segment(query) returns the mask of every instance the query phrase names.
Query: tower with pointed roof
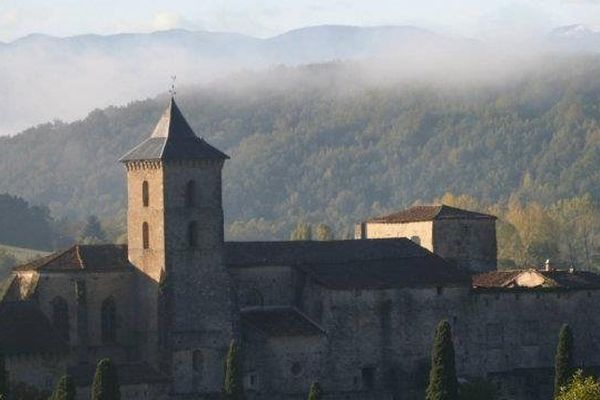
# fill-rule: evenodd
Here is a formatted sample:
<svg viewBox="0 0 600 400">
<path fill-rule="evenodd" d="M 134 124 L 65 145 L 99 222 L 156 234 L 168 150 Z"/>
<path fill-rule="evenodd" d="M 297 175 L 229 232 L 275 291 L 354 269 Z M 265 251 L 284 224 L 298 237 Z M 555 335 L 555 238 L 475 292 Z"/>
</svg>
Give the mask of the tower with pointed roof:
<svg viewBox="0 0 600 400">
<path fill-rule="evenodd" d="M 137 333 L 142 356 L 173 377 L 173 394 L 182 395 L 198 392 L 215 392 L 219 390 L 222 380 L 220 367 L 197 375 L 192 369 L 197 358 L 213 365 L 222 365 L 228 343 L 233 337 L 236 324 L 231 281 L 223 259 L 224 240 L 221 183 L 221 171 L 227 156 L 197 136 L 183 116 L 172 97 L 170 103 L 162 115 L 150 137 L 127 153 L 121 160 L 126 165 L 128 194 L 128 258 L 138 271 L 137 289 L 138 311 Z"/>
</svg>

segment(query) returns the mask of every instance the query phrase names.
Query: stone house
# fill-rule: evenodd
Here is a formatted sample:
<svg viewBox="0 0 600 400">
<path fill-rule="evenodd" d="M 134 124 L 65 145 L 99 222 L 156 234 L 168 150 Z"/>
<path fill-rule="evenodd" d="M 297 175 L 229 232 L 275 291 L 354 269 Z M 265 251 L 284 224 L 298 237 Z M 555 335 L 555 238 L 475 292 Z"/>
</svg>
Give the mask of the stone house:
<svg viewBox="0 0 600 400">
<path fill-rule="evenodd" d="M 0 307 L 0 341 L 8 358 L 10 379 L 49 389 L 64 372 L 74 375 L 82 398 L 86 398 L 96 361 L 110 356 L 118 365 L 124 399 L 216 399 L 222 387 L 224 358 L 231 339 L 241 342 L 244 382 L 249 399 L 305 399 L 310 383 L 320 381 L 328 399 L 421 399 L 426 382 L 433 333 L 438 322 L 447 318 L 453 329 L 458 374 L 464 379 L 483 377 L 499 384 L 504 399 L 538 399 L 548 397 L 552 387 L 551 371 L 558 330 L 563 323 L 570 323 L 575 334 L 577 363 L 588 368 L 600 365 L 600 318 L 589 312 L 600 299 L 600 275 L 577 271 L 495 271 L 496 246 L 494 217 L 444 206 L 412 209 L 363 223 L 359 228 L 359 239 L 324 242 L 225 242 L 223 235 L 221 172 L 227 156 L 196 136 L 172 99 L 150 137 L 122 158 L 127 172 L 128 208 L 128 245 L 79 245 L 15 268 L 12 276 L 3 285 Z"/>
</svg>

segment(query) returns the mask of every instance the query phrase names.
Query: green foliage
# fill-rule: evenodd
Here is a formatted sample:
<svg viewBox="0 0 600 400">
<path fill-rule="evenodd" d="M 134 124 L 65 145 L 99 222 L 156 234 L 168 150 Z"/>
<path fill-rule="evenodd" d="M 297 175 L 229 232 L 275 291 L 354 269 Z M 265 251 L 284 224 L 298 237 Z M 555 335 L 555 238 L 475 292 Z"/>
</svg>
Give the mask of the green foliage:
<svg viewBox="0 0 600 400">
<path fill-rule="evenodd" d="M 309 391 L 308 400 L 321 400 L 323 397 L 323 391 L 319 382 L 314 382 L 311 386 Z"/>
<path fill-rule="evenodd" d="M 87 219 L 85 224 L 82 229 L 79 236 L 79 240 L 87 244 L 95 244 L 104 242 L 106 239 L 106 234 L 103 229 L 97 216 L 91 214 Z"/>
<path fill-rule="evenodd" d="M 512 196 L 524 206 L 536 202 L 545 210 L 538 218 L 557 220 L 550 205 L 589 193 L 592 203 L 600 199 L 600 107 L 600 56 L 582 59 L 546 60 L 537 69 L 496 86 L 489 84 L 396 83 L 384 85 L 366 83 L 352 63 L 277 69 L 271 72 L 242 75 L 231 85 L 220 83 L 193 88 L 179 96 L 179 104 L 197 133 L 232 156 L 223 173 L 227 237 L 233 240 L 286 238 L 299 221 L 328 224 L 342 238 L 354 224 L 368 217 L 396 211 L 419 200 L 427 202 L 440 197 L 449 189 L 506 209 Z M 0 137 L 0 192 L 14 193 L 36 204 L 46 204 L 56 218 L 79 220 L 93 214 L 100 217 L 111 240 L 120 236 L 125 226 L 114 220 L 108 227 L 105 222 L 124 211 L 126 194 L 123 168 L 115 160 L 148 136 L 166 104 L 165 97 L 91 112 L 82 122 L 43 124 L 12 137 Z M 551 242 L 537 221 L 531 224 L 543 232 L 531 234 L 526 225 L 517 224 L 519 215 L 514 213 L 517 233 L 499 241 L 501 255 L 505 245 L 516 264 L 536 262 L 552 251 L 562 258 L 592 259 L 597 252 L 585 240 L 594 232 L 573 222 L 569 241 Z M 558 210 L 568 215 L 569 206 L 563 205 Z M 27 234 L 40 231 L 27 228 Z"/>
<path fill-rule="evenodd" d="M 330 241 L 334 239 L 334 237 L 332 229 L 330 226 L 323 224 L 318 224 L 315 229 L 315 239 L 321 241 Z"/>
<path fill-rule="evenodd" d="M 497 391 L 495 386 L 493 383 L 481 378 L 479 378 L 470 381 L 459 386 L 459 400 L 495 400 L 497 397 Z"/>
<path fill-rule="evenodd" d="M 50 400 L 75 400 L 76 396 L 76 388 L 72 378 L 70 375 L 66 375 L 61 377 Z"/>
<path fill-rule="evenodd" d="M 120 400 L 120 391 L 117 370 L 109 358 L 104 358 L 98 363 L 93 382 L 91 390 L 92 400 Z"/>
<path fill-rule="evenodd" d="M 555 397 L 557 397 L 561 391 L 561 388 L 567 385 L 573 374 L 573 334 L 568 324 L 563 325 L 559 334 L 559 338 L 555 358 L 555 370 L 554 389 Z"/>
<path fill-rule="evenodd" d="M 242 378 L 242 370 L 240 360 L 239 349 L 236 341 L 232 340 L 230 344 L 226 360 L 225 369 L 225 378 L 223 390 L 224 400 L 242 400 L 245 398 L 244 394 Z"/>
<path fill-rule="evenodd" d="M 0 243 L 7 245 L 45 250 L 52 249 L 55 242 L 55 232 L 49 210 L 45 207 L 33 206 L 21 198 L 5 194 L 0 194 L 0 225 L 2 228 L 0 231 Z"/>
<path fill-rule="evenodd" d="M 498 256 L 500 268 L 513 268 L 539 266 L 549 257 L 554 263 L 564 267 L 573 266 L 579 269 L 591 270 L 598 267 L 598 260 L 594 257 L 600 253 L 600 203 L 593 200 L 590 194 L 564 199 L 545 206 L 537 202 L 523 203 L 514 197 L 506 203 L 486 204 L 470 196 L 447 193 L 435 201 L 453 206 L 490 213 L 499 217 L 497 224 Z"/>
<path fill-rule="evenodd" d="M 570 382 L 566 386 L 562 387 L 559 393 L 556 397 L 556 400 L 600 400 L 600 383 L 592 377 L 584 377 L 581 370 L 575 371 L 575 373 Z"/>
<path fill-rule="evenodd" d="M 290 236 L 290 239 L 296 241 L 305 241 L 312 240 L 312 226 L 306 223 L 299 223 L 293 231 Z"/>
<path fill-rule="evenodd" d="M 429 378 L 429 384 L 426 391 L 426 400 L 458 400 L 458 384 L 456 375 L 455 360 L 455 355 L 450 324 L 444 320 L 438 324 L 433 345 L 431 367 Z"/>
</svg>

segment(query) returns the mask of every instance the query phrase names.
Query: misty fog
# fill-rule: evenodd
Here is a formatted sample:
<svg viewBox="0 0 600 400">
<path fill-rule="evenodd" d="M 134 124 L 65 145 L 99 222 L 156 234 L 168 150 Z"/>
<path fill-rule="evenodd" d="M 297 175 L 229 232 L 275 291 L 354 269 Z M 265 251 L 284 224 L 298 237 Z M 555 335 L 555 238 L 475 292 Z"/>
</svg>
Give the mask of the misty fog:
<svg viewBox="0 0 600 400">
<path fill-rule="evenodd" d="M 277 70 L 278 66 L 351 60 L 345 77 L 340 77 L 340 90 L 350 83 L 384 85 L 393 82 L 422 82 L 441 84 L 501 83 L 520 74 L 563 58 L 563 54 L 574 50 L 587 52 L 600 50 L 598 35 L 575 36 L 559 31 L 534 41 L 490 42 L 444 36 L 422 29 L 411 27 L 386 27 L 360 28 L 336 26 L 323 26 L 297 30 L 269 39 L 260 39 L 234 34 L 179 31 L 167 31 L 148 34 L 126 34 L 107 36 L 86 35 L 61 39 L 35 34 L 0 47 L 0 135 L 15 134 L 31 126 L 57 119 L 67 121 L 81 118 L 95 108 L 125 104 L 133 100 L 152 97 L 169 89 L 171 75 L 178 75 L 177 83 L 183 87 L 213 82 L 219 85 L 243 85 L 248 89 L 261 83 L 242 78 L 250 71 Z M 302 81 L 302 87 L 322 84 L 315 74 Z M 287 76 L 287 85 L 293 85 L 299 77 Z"/>
</svg>

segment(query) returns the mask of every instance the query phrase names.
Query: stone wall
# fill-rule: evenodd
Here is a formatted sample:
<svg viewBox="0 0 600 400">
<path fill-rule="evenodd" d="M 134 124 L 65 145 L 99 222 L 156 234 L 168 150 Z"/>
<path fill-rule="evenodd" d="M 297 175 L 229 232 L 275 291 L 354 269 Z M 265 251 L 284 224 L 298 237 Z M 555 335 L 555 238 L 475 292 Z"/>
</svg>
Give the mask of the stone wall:
<svg viewBox="0 0 600 400">
<path fill-rule="evenodd" d="M 480 272 L 491 271 L 496 269 L 497 257 L 497 249 L 495 225 L 495 219 L 449 219 L 445 220 L 435 220 L 433 226 L 433 252 L 439 255 L 450 262 L 454 262 L 461 268 L 473 271 Z"/>
<path fill-rule="evenodd" d="M 13 386 L 18 383 L 24 383 L 44 391 L 52 391 L 57 381 L 66 371 L 67 358 L 60 355 L 46 354 L 48 355 L 27 355 L 9 356 L 5 357 L 5 367 L 8 372 L 10 385 Z"/>
<path fill-rule="evenodd" d="M 74 273 L 41 273 L 36 291 L 36 299 L 42 312 L 52 321 L 53 317 L 53 308 L 52 303 L 56 297 L 61 297 L 67 302 L 69 317 L 69 344 L 74 352 L 71 362 L 87 362 L 94 363 L 98 360 L 105 357 L 112 357 L 115 361 L 128 360 L 134 357 L 135 334 L 134 319 L 135 314 L 133 293 L 131 289 L 133 285 L 133 276 L 132 272 Z M 115 343 L 103 343 L 101 335 L 101 311 L 103 300 L 112 298 L 116 306 L 117 337 Z M 85 302 L 78 298 L 78 286 L 85 287 Z M 82 332 L 86 332 L 86 337 L 82 338 Z"/>
<path fill-rule="evenodd" d="M 422 221 L 424 222 L 400 223 L 377 223 L 365 222 L 362 231 L 362 237 L 360 233 L 356 238 L 361 239 L 398 238 L 403 237 L 408 238 L 425 248 L 434 252 L 433 224 L 432 221 Z"/>
</svg>

